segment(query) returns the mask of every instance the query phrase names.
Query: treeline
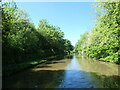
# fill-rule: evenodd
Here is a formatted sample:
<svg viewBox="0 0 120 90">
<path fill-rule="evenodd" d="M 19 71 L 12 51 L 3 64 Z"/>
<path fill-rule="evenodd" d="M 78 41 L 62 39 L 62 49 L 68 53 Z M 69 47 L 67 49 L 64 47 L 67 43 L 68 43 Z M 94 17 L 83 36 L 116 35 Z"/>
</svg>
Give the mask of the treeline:
<svg viewBox="0 0 120 90">
<path fill-rule="evenodd" d="M 27 13 L 24 11 L 18 8 L 15 2 L 5 2 L 7 3 L 3 3 L 1 7 L 2 9 L 2 48 L 3 58 L 2 56 L 3 66 L 4 66 L 12 64 L 22 63 L 25 62 L 41 58 L 55 56 L 59 56 L 63 57 L 66 55 L 70 55 L 72 50 L 73 50 L 73 47 L 68 39 L 64 39 L 64 34 L 60 29 L 59 27 L 56 27 L 50 24 L 44 19 L 40 20 L 39 25 L 40 26 L 36 29 L 34 25 L 30 20 Z"/>
<path fill-rule="evenodd" d="M 89 32 L 87 32 L 82 35 L 81 36 L 80 40 L 78 41 L 75 47 L 75 52 L 79 54 L 86 55 L 92 58 L 94 58 L 98 60 L 103 60 L 118 63 L 120 63 L 120 59 L 119 61 L 120 55 L 120 1 L 118 2 L 103 2 L 99 3 L 96 5 L 97 13 L 97 23 L 95 27 Z"/>
</svg>

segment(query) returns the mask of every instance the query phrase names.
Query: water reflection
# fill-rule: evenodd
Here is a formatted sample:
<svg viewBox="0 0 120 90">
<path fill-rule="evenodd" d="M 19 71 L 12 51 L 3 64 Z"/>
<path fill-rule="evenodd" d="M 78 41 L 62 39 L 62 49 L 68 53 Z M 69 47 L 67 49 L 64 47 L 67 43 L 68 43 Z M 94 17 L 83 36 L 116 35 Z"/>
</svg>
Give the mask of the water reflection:
<svg viewBox="0 0 120 90">
<path fill-rule="evenodd" d="M 41 65 L 37 65 L 36 67 L 31 70 L 36 71 L 47 70 L 51 70 L 53 71 L 56 70 L 54 71 L 59 70 L 66 70 L 66 66 L 71 63 L 71 59 L 62 59 L 64 60 L 51 61 Z"/>
<path fill-rule="evenodd" d="M 120 76 L 109 76 L 103 75 L 99 75 L 95 73 L 91 73 L 90 76 L 92 81 L 94 85 L 95 86 L 97 87 L 95 88 L 120 88 Z"/>
<path fill-rule="evenodd" d="M 81 66 L 82 70 L 86 72 L 94 72 L 101 75 L 105 75 L 109 76 L 118 75 L 116 76 L 120 75 L 118 73 L 118 70 L 119 72 L 118 67 L 120 67 L 120 65 L 118 65 L 111 63 L 99 61 L 87 58 L 88 57 L 77 57 L 77 59 L 76 59 Z"/>
<path fill-rule="evenodd" d="M 74 56 L 71 62 L 67 67 L 65 73 L 64 79 L 60 85 L 59 84 L 58 88 L 89 88 L 93 87 L 93 85 L 90 78 L 88 73 L 86 72 L 81 71 L 80 68 L 81 70 L 80 64 L 78 64 L 78 61 L 77 61 L 75 56 Z"/>
<path fill-rule="evenodd" d="M 86 57 L 77 57 L 77 59 L 76 59 L 81 66 L 81 70 L 82 70 L 89 73 L 91 79 L 91 83 L 92 82 L 94 87 L 99 88 L 120 88 L 120 76 L 119 71 L 120 65 L 118 65 L 111 63 L 104 62 L 90 59 Z"/>
<path fill-rule="evenodd" d="M 12 77 L 8 78 L 5 79 L 4 77 L 3 82 L 3 88 L 55 88 L 60 84 L 63 79 L 64 75 L 64 71 L 49 71 L 45 70 L 47 71 L 34 72 L 30 70 L 29 71 L 19 74 L 16 75 Z"/>
<path fill-rule="evenodd" d="M 71 60 L 72 59 L 63 59 L 65 60 L 60 60 L 48 62 L 44 64 L 37 65 L 37 66 L 33 68 L 19 73 L 9 77 L 3 77 L 3 88 L 57 88 L 58 86 L 62 81 L 64 77 L 64 72 L 65 74 L 64 70 L 66 69 L 67 64 L 69 64 Z"/>
<path fill-rule="evenodd" d="M 66 69 L 67 70 L 80 70 L 81 66 L 80 68 L 80 64 L 78 64 L 78 62 L 75 55 L 74 57 L 73 55 L 72 61 L 71 59 L 70 65 L 69 63 Z"/>
<path fill-rule="evenodd" d="M 48 62 L 44 64 L 38 65 L 37 66 L 33 68 L 19 73 L 9 77 L 4 77 L 3 80 L 3 88 L 116 88 L 120 87 L 118 80 L 120 80 L 120 76 L 118 74 L 118 69 L 119 65 L 112 64 L 110 63 L 102 62 L 94 60 L 91 60 L 87 58 L 81 57 L 79 57 L 79 58 L 75 56 L 71 59 L 67 59 L 59 60 Z"/>
</svg>

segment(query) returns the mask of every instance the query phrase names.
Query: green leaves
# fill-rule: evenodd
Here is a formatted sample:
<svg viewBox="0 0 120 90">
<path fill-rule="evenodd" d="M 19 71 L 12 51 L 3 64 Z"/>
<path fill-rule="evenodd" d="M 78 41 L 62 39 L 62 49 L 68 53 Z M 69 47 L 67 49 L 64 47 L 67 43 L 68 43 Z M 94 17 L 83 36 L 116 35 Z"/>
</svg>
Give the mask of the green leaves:
<svg viewBox="0 0 120 90">
<path fill-rule="evenodd" d="M 118 53 L 118 49 L 119 51 L 120 45 L 117 43 L 119 43 L 120 35 L 119 36 L 120 32 L 120 22 L 119 24 L 120 18 L 120 1 L 118 2 L 110 2 L 110 3 L 108 2 L 98 3 L 97 10 L 99 17 L 97 17 L 97 21 L 98 23 L 96 25 L 88 35 L 84 34 L 80 37 L 82 38 L 78 41 L 76 48 L 77 53 L 81 54 L 85 54 L 93 58 L 106 60 L 107 61 L 116 62 L 120 62 L 118 59 L 119 58 Z M 84 35 L 84 39 L 83 37 Z"/>
<path fill-rule="evenodd" d="M 52 52 L 54 52 L 55 55 L 64 54 L 68 54 L 65 52 L 73 50 L 71 49 L 71 45 L 72 46 L 69 40 L 67 40 L 63 39 L 64 35 L 63 31 L 62 33 L 59 27 L 56 27 L 51 25 L 46 21 L 48 20 L 43 19 L 41 21 L 40 19 L 39 28 L 37 30 L 40 34 L 41 32 L 41 34 L 46 40 L 48 44 L 47 48 L 48 46 Z"/>
<path fill-rule="evenodd" d="M 73 47 L 70 42 L 69 40 L 63 39 L 64 35 L 64 34 L 60 29 L 59 27 L 56 27 L 50 24 L 48 24 L 47 20 L 44 19 L 40 20 L 39 27 L 38 26 L 37 30 L 32 22 L 31 23 L 28 16 L 29 16 L 26 12 L 18 8 L 16 4 L 13 2 L 7 2 L 2 5 L 2 16 L 3 34 L 3 38 L 2 42 L 3 46 L 3 64 L 6 65 L 19 63 L 28 61 L 26 60 L 21 59 L 24 57 L 33 57 L 29 59 L 33 60 L 31 59 L 34 58 L 41 58 L 55 56 L 64 56 L 70 54 L 73 49 Z"/>
</svg>

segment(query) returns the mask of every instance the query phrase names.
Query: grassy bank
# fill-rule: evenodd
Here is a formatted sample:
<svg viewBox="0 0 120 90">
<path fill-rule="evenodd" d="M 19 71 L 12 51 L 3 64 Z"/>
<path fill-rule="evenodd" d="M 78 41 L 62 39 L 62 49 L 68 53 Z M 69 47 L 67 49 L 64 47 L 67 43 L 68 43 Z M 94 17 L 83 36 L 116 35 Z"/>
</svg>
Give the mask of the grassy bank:
<svg viewBox="0 0 120 90">
<path fill-rule="evenodd" d="M 23 63 L 12 65 L 7 66 L 2 68 L 3 72 L 2 73 L 3 76 L 9 76 L 15 73 L 22 71 L 26 69 L 31 68 L 39 64 L 46 63 L 44 62 L 55 60 L 62 59 L 65 57 L 61 56 L 50 56 L 52 57 L 48 57 L 43 59 L 32 61 L 28 61 L 30 62 Z"/>
</svg>

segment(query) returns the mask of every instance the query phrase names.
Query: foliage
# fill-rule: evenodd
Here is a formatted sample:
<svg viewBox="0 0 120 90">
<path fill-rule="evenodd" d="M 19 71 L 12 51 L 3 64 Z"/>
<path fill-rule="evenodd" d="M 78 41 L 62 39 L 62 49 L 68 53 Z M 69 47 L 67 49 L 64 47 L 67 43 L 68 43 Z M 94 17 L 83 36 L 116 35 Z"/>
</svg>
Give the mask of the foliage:
<svg viewBox="0 0 120 90">
<path fill-rule="evenodd" d="M 98 3 L 98 5 L 96 7 L 98 13 L 97 18 L 97 22 L 96 26 L 92 29 L 92 31 L 86 34 L 83 34 L 81 37 L 81 38 L 76 45 L 76 52 L 80 54 L 84 54 L 88 55 L 88 56 L 93 58 L 100 59 L 112 62 L 120 63 L 119 59 L 119 55 L 118 55 L 120 51 L 119 50 L 120 44 L 119 46 L 120 32 L 120 1 L 118 2 L 104 2 Z"/>
<path fill-rule="evenodd" d="M 48 57 L 57 56 L 59 55 L 63 57 L 64 56 L 69 54 L 73 48 L 69 40 L 63 39 L 64 37 L 64 33 L 62 32 L 61 31 L 59 27 L 51 26 L 53 25 L 48 24 L 47 20 L 42 19 L 41 21 L 40 19 L 39 28 L 38 26 L 37 30 L 32 22 L 31 23 L 28 16 L 29 16 L 26 12 L 18 8 L 15 2 L 7 2 L 3 4 L 2 5 L 2 29 L 3 36 L 2 34 L 3 54 L 3 66 L 6 66 L 11 64 L 15 64 L 22 63 L 33 60 L 34 59 Z"/>
</svg>

